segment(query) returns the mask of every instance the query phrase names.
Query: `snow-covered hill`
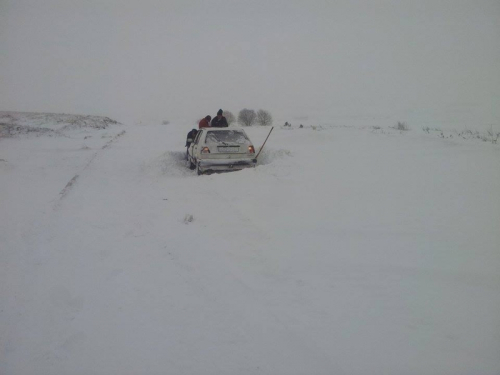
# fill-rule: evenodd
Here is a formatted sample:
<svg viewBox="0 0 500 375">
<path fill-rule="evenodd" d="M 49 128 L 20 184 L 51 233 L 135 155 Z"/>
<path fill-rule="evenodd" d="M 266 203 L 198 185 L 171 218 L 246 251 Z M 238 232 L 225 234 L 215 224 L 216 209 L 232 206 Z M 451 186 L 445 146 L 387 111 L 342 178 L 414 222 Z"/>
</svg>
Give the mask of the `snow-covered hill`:
<svg viewBox="0 0 500 375">
<path fill-rule="evenodd" d="M 86 129 L 105 129 L 112 125 L 118 124 L 118 122 L 107 117 L 97 116 L 65 114 L 43 113 L 12 112 L 0 111 L 0 137 L 4 137 L 30 134 L 35 135 L 47 135 L 64 134 L 65 132 Z"/>
<path fill-rule="evenodd" d="M 499 374 L 500 337 L 500 231 L 500 145 L 425 131 L 333 126 L 275 127 L 255 169 L 198 177 L 183 161 L 185 137 L 192 125 L 174 123 L 166 125 L 92 127 L 65 137 L 17 137 L 0 139 L 0 374 L 454 374 Z M 271 128 L 253 127 L 246 130 L 258 148 Z M 38 126 L 55 130 L 65 126 L 53 117 Z"/>
</svg>

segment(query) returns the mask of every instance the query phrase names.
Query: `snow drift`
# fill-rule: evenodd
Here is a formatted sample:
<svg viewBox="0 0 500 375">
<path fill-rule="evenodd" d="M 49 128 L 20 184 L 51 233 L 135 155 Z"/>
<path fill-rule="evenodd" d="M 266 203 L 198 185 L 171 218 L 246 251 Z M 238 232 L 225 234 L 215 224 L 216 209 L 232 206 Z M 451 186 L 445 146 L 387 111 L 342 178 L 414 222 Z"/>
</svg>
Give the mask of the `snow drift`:
<svg viewBox="0 0 500 375">
<path fill-rule="evenodd" d="M 6 374 L 313 374 L 499 374 L 500 254 L 500 192 L 499 145 L 457 137 L 445 138 L 420 130 L 401 132 L 387 126 L 379 129 L 321 125 L 289 129 L 275 128 L 255 169 L 200 177 L 186 167 L 183 144 L 191 125 L 178 124 L 137 126 L 121 125 L 70 131 L 68 137 L 21 137 L 0 139 L 0 246 L 0 373 Z M 265 140 L 269 127 L 246 128 L 257 147 Z M 64 127 L 55 116 L 42 128 Z"/>
<path fill-rule="evenodd" d="M 36 113 L 14 112 L 0 111 L 0 135 L 1 137 L 31 134 L 38 135 L 42 134 L 46 135 L 61 134 L 68 130 L 85 129 L 105 129 L 112 125 L 118 124 L 118 122 L 107 117 L 98 116 L 44 113 Z"/>
</svg>

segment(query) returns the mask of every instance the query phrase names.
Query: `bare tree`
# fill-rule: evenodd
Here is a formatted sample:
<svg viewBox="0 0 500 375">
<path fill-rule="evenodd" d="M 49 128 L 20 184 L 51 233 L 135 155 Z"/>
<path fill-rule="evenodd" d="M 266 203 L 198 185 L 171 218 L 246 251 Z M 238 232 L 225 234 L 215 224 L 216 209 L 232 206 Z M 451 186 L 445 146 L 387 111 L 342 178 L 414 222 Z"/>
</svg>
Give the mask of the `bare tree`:
<svg viewBox="0 0 500 375">
<path fill-rule="evenodd" d="M 229 111 L 224 111 L 224 113 L 223 113 L 226 118 L 228 125 L 231 125 L 236 119 L 233 113 Z"/>
<path fill-rule="evenodd" d="M 251 126 L 255 121 L 257 116 L 254 110 L 246 109 L 247 108 L 240 110 L 238 117 L 238 123 L 242 125 L 249 126 Z"/>
<path fill-rule="evenodd" d="M 396 126 L 394 128 L 398 130 L 405 131 L 409 130 L 410 129 L 406 122 L 404 122 L 398 121 Z"/>
<path fill-rule="evenodd" d="M 257 113 L 257 122 L 261 125 L 271 125 L 273 121 L 271 114 L 268 111 L 260 109 Z"/>
</svg>

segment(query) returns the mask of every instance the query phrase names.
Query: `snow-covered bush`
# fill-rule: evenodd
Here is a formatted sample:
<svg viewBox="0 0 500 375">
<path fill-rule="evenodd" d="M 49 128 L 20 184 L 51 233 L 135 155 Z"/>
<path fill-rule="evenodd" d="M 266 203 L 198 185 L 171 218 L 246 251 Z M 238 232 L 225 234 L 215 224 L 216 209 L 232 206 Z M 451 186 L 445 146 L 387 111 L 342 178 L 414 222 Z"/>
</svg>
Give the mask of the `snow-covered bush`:
<svg viewBox="0 0 500 375">
<path fill-rule="evenodd" d="M 256 118 L 257 116 L 255 111 L 250 109 L 244 109 L 240 110 L 238 117 L 238 123 L 245 126 L 249 126 L 253 125 L 254 122 L 255 124 Z"/>
<path fill-rule="evenodd" d="M 405 131 L 409 130 L 409 126 L 404 122 L 398 121 L 396 126 L 394 128 L 401 131 Z"/>
<path fill-rule="evenodd" d="M 493 130 L 493 126 L 491 126 L 490 130 L 487 131 L 487 133 L 493 144 L 497 144 L 497 142 L 500 137 L 500 132 L 494 132 Z"/>
<path fill-rule="evenodd" d="M 271 114 L 268 111 L 261 109 L 257 112 L 257 120 L 258 124 L 265 126 L 267 125 L 271 125 L 273 121 Z"/>
<path fill-rule="evenodd" d="M 236 121 L 236 119 L 233 113 L 229 111 L 224 111 L 223 113 L 226 118 L 228 125 L 230 125 Z"/>
</svg>

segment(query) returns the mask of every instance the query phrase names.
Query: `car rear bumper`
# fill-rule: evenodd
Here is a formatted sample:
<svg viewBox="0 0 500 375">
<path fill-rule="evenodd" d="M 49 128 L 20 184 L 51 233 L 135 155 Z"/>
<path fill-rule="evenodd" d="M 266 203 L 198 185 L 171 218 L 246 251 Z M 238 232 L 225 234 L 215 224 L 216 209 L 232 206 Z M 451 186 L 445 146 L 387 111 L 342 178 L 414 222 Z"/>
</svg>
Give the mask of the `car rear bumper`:
<svg viewBox="0 0 500 375">
<path fill-rule="evenodd" d="M 199 160 L 199 168 L 203 171 L 211 170 L 216 171 L 220 171 L 239 170 L 241 169 L 255 167 L 256 163 L 256 159 L 207 159 L 203 160 Z"/>
</svg>

